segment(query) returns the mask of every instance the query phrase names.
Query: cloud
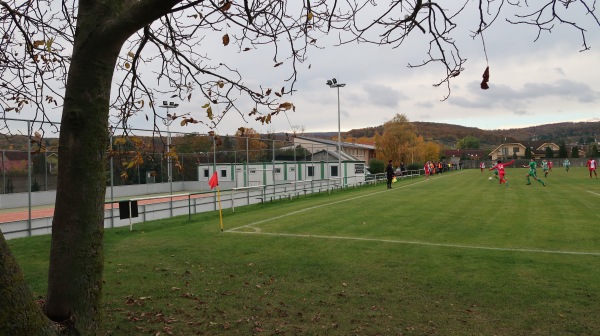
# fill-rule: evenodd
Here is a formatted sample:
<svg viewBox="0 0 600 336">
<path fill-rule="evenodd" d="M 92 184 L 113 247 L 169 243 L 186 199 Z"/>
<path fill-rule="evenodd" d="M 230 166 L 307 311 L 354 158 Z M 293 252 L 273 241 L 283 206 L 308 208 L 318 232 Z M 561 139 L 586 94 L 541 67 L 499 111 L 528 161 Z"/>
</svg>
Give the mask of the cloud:
<svg viewBox="0 0 600 336">
<path fill-rule="evenodd" d="M 465 108 L 476 108 L 474 109 L 501 107 L 510 108 L 521 107 L 533 104 L 535 100 L 554 99 L 558 98 L 583 103 L 592 103 L 600 101 L 600 92 L 594 90 L 588 85 L 584 83 L 579 83 L 571 80 L 563 79 L 550 83 L 539 83 L 530 82 L 526 83 L 520 87 L 512 87 L 506 84 L 494 85 L 492 84 L 489 90 L 482 90 L 468 97 L 455 95 L 450 97 L 448 101 L 450 104 Z M 527 114 L 521 112 L 515 114 Z"/>
<path fill-rule="evenodd" d="M 381 85 L 375 84 L 368 84 L 370 85 L 365 85 L 364 90 L 368 97 L 368 101 L 374 105 L 386 107 L 393 108 L 398 106 L 399 101 L 406 100 L 408 97 L 402 93 L 388 86 Z"/>
</svg>

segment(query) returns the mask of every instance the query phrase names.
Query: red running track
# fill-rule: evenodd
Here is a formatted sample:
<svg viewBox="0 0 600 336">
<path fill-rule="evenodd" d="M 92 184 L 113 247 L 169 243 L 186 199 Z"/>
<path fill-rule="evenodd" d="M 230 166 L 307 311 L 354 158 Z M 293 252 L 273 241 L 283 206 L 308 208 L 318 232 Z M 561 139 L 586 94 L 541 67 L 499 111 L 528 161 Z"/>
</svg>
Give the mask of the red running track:
<svg viewBox="0 0 600 336">
<path fill-rule="evenodd" d="M 4 223 L 27 220 L 29 219 L 29 211 L 26 209 L 20 208 L 14 210 L 8 209 L 0 212 L 0 223 Z M 167 196 L 148 199 L 143 199 L 137 200 L 139 205 L 162 203 L 168 202 L 172 200 L 177 201 L 189 199 L 187 195 L 181 196 Z M 31 209 L 31 219 L 53 217 L 54 211 L 54 206 L 50 206 L 43 208 Z M 118 209 L 118 201 L 113 202 L 105 205 L 106 210 L 113 208 L 114 209 Z M 196 194 L 189 197 L 193 199 L 210 196 L 212 195 L 205 194 Z"/>
</svg>

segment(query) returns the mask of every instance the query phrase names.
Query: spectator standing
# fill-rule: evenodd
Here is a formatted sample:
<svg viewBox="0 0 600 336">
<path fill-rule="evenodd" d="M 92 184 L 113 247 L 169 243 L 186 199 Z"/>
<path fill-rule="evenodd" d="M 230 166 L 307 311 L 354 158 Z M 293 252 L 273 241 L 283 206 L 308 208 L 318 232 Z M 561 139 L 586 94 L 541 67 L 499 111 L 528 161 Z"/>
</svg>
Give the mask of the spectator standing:
<svg viewBox="0 0 600 336">
<path fill-rule="evenodd" d="M 387 189 L 391 189 L 392 187 L 392 180 L 394 176 L 394 171 L 392 163 L 392 160 L 389 160 L 389 162 L 386 168 L 387 187 Z"/>
</svg>

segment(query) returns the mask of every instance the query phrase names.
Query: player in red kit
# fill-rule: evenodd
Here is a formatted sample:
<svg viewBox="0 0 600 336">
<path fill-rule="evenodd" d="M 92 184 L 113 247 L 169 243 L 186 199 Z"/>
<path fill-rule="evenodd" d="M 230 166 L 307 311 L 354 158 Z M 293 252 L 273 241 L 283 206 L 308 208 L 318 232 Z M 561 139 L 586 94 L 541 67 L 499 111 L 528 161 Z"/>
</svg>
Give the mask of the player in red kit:
<svg viewBox="0 0 600 336">
<path fill-rule="evenodd" d="M 499 184 L 506 183 L 507 188 L 508 187 L 508 183 L 505 177 L 505 172 L 504 168 L 513 164 L 514 160 L 509 161 L 511 162 L 504 163 L 503 164 L 501 160 L 498 160 L 496 165 L 490 168 L 489 170 L 492 170 L 497 169 L 499 174 Z"/>
<path fill-rule="evenodd" d="M 587 162 L 586 167 L 588 167 L 590 178 L 592 178 L 592 171 L 596 178 L 598 178 L 596 171 L 596 165 L 597 167 L 596 160 L 594 159 L 590 156 L 588 161 Z"/>
</svg>

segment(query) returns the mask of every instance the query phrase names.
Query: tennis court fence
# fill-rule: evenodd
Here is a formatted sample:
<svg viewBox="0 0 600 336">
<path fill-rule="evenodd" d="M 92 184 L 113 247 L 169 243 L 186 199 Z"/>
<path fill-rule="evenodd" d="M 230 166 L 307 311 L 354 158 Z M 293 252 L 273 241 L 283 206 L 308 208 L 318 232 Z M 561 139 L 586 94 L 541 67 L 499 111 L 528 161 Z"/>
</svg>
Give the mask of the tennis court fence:
<svg viewBox="0 0 600 336">
<path fill-rule="evenodd" d="M 205 191 L 189 191 L 176 189 L 175 193 L 146 194 L 137 196 L 123 197 L 105 202 L 105 212 L 104 227 L 108 228 L 128 226 L 132 229 L 136 223 L 178 216 L 187 216 L 191 219 L 192 214 L 218 210 L 219 206 L 217 190 Z M 345 188 L 353 188 L 360 187 L 366 184 L 343 184 L 341 178 L 328 178 L 330 179 L 295 181 L 265 185 L 260 185 L 244 187 L 234 187 L 220 190 L 221 208 L 234 212 L 236 207 L 285 199 L 293 199 L 316 193 L 330 193 Z M 6 239 L 11 239 L 35 235 L 51 234 L 51 229 L 54 209 L 53 204 L 41 207 L 27 208 L 16 208 L 9 212 L 0 213 L 0 227 Z M 385 183 L 383 179 L 375 178 L 371 183 Z M 194 183 L 186 182 L 188 188 L 198 187 Z M 183 184 L 175 184 L 181 188 Z"/>
</svg>

